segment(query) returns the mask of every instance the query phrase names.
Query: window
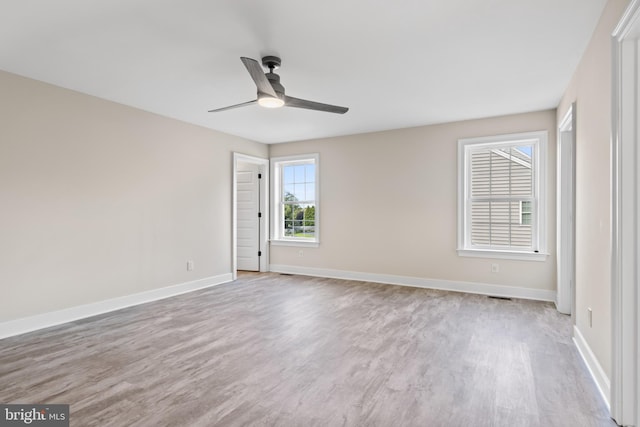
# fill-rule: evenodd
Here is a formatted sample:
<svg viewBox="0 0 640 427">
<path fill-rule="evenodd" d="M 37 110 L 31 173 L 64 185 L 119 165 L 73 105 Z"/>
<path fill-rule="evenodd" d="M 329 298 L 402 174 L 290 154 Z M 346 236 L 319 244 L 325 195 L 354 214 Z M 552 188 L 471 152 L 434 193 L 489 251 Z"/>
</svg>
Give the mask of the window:
<svg viewBox="0 0 640 427">
<path fill-rule="evenodd" d="M 520 202 L 520 225 L 532 225 L 531 215 L 532 213 L 531 209 L 532 205 L 531 201 L 524 200 Z"/>
<path fill-rule="evenodd" d="M 546 255 L 545 174 L 547 132 L 532 132 L 519 134 L 458 140 L 459 171 L 458 254 L 465 256 L 497 257 L 544 260 Z"/>
<path fill-rule="evenodd" d="M 318 205 L 318 154 L 300 156 L 280 157 L 271 159 L 274 179 L 274 201 L 272 205 L 275 211 L 273 216 L 274 220 L 273 228 L 272 243 L 276 244 L 301 245 L 308 245 L 317 246 L 319 240 Z"/>
</svg>

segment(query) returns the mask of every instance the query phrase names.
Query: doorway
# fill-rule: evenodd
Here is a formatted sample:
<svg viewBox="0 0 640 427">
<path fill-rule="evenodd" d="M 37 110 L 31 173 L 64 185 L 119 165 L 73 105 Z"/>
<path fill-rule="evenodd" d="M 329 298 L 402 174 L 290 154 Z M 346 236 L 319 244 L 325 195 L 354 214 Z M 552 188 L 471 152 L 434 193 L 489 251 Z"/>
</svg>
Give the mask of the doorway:
<svg viewBox="0 0 640 427">
<path fill-rule="evenodd" d="M 557 308 L 560 313 L 575 315 L 575 192 L 576 109 L 574 102 L 565 115 L 558 128 L 557 154 L 558 158 L 557 185 L 557 222 L 558 226 L 557 241 L 557 285 L 558 289 L 557 300 Z"/>
<path fill-rule="evenodd" d="M 268 271 L 268 167 L 270 162 L 266 159 L 250 156 L 234 152 L 233 159 L 233 228 L 232 269 L 234 280 L 237 276 L 237 270 L 256 271 Z"/>
<path fill-rule="evenodd" d="M 612 48 L 612 235 L 612 362 L 611 385 L 611 415 L 619 425 L 638 425 L 640 419 L 640 342 L 638 338 L 640 331 L 640 293 L 638 289 L 639 282 L 640 248 L 638 244 L 640 237 L 640 175 L 638 171 L 640 167 L 639 129 L 640 115 L 640 0 L 632 0 L 613 33 Z"/>
</svg>

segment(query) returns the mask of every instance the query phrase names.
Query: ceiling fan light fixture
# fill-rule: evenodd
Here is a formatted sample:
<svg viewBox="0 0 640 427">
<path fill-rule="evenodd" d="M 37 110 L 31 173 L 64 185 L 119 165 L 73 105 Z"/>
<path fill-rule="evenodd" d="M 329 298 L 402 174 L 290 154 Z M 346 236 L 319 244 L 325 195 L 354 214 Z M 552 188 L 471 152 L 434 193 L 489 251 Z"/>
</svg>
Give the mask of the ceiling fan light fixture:
<svg viewBox="0 0 640 427">
<path fill-rule="evenodd" d="M 258 98 L 258 104 L 263 107 L 268 108 L 278 108 L 284 106 L 284 100 L 281 99 L 276 97 L 266 96 L 262 96 Z"/>
</svg>

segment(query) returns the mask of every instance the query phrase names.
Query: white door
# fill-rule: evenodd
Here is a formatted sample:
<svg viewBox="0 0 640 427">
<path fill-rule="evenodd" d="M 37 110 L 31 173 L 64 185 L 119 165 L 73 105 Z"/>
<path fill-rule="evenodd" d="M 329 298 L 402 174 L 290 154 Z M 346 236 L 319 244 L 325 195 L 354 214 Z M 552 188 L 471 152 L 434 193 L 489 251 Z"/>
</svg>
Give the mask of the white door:
<svg viewBox="0 0 640 427">
<path fill-rule="evenodd" d="M 260 266 L 260 181 L 259 177 L 260 171 L 260 165 L 243 162 L 239 162 L 236 171 L 237 192 L 236 196 L 237 206 L 237 270 L 260 271 Z"/>
</svg>

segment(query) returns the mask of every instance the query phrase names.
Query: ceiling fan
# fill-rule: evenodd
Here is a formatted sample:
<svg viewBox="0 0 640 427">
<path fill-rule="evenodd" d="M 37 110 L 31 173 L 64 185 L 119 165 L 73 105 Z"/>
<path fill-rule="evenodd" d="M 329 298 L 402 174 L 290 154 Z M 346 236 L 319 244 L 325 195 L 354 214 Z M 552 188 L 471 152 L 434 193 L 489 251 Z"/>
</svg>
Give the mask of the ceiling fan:
<svg viewBox="0 0 640 427">
<path fill-rule="evenodd" d="M 254 59 L 243 57 L 240 58 L 257 87 L 257 99 L 250 101 L 230 106 L 217 109 L 209 110 L 209 112 L 219 112 L 240 107 L 257 104 L 263 107 L 270 108 L 276 108 L 284 106 L 299 108 L 342 114 L 347 112 L 349 108 L 325 104 L 316 102 L 292 97 L 285 95 L 285 89 L 280 83 L 280 76 L 274 73 L 273 70 L 279 68 L 281 64 L 281 59 L 274 56 L 266 56 L 262 58 L 262 65 L 268 68 L 269 72 L 265 73 L 258 62 Z"/>
</svg>

